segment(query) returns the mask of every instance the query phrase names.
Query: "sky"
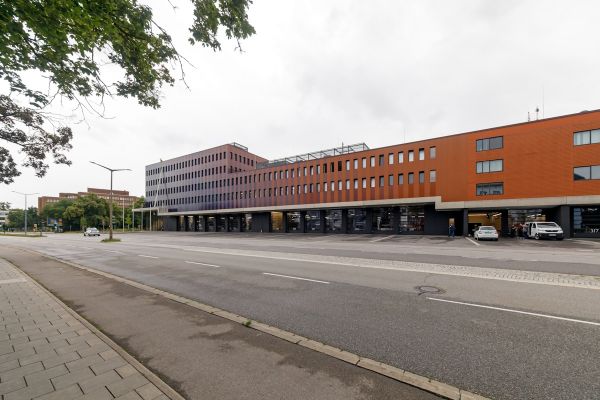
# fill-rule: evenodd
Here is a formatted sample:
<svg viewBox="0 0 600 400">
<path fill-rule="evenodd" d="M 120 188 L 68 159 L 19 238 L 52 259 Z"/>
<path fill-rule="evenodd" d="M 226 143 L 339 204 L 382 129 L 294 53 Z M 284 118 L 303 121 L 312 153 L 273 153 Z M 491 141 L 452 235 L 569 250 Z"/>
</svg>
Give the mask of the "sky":
<svg viewBox="0 0 600 400">
<path fill-rule="evenodd" d="M 148 164 L 234 141 L 249 147 L 249 151 L 270 159 L 365 141 L 372 148 L 526 121 L 529 114 L 550 117 L 600 108 L 600 54 L 598 50 L 600 2 L 594 0 L 536 1 L 518 0 L 422 0 L 382 1 L 329 0 L 309 1 L 285 0 L 255 1 L 250 10 L 250 20 L 258 33 L 242 43 L 244 52 L 235 51 L 237 43 L 224 40 L 221 53 L 187 43 L 193 13 L 188 0 L 163 1 L 147 0 L 154 10 L 156 20 L 172 34 L 176 47 L 192 64 L 184 66 L 186 81 L 163 89 L 160 110 L 144 108 L 131 99 L 107 99 L 105 119 L 88 114 L 85 122 L 75 123 L 71 167 L 52 165 L 45 178 L 38 178 L 28 169 L 10 185 L 0 185 L 0 201 L 10 201 L 14 207 L 23 207 L 23 197 L 11 191 L 56 195 L 60 192 L 82 192 L 88 187 L 109 187 L 109 173 L 88 162 L 95 161 L 111 167 L 133 169 L 115 174 L 114 188 L 128 190 L 134 195 L 144 194 L 144 167 Z M 73 110 L 65 104 L 61 111 L 70 116 Z M 29 197 L 29 205 L 37 204 L 36 195 Z"/>
</svg>

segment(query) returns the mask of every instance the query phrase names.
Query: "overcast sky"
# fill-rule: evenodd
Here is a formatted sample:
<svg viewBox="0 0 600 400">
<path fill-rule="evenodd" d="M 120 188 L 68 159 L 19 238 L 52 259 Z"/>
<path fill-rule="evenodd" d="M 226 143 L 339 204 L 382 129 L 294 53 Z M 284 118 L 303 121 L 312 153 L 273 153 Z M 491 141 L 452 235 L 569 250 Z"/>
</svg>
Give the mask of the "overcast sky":
<svg viewBox="0 0 600 400">
<path fill-rule="evenodd" d="M 82 191 L 89 187 L 109 187 L 109 174 L 87 162 L 92 160 L 118 168 L 132 168 L 116 176 L 115 189 L 125 189 L 138 196 L 144 193 L 144 165 L 233 141 L 246 145 L 250 151 L 267 158 L 277 158 L 351 143 L 366 142 L 371 148 L 513 123 L 522 122 L 539 106 L 547 117 L 600 108 L 600 1 L 457 0 L 367 1 L 334 0 L 305 1 L 289 0 L 254 1 L 249 14 L 258 34 L 243 43 L 245 53 L 234 52 L 235 42 L 225 42 L 220 53 L 188 45 L 186 40 L 192 12 L 187 0 L 171 0 L 178 8 L 174 11 L 166 1 L 153 0 L 156 18 L 171 32 L 178 48 L 194 65 L 185 67 L 187 84 L 164 89 L 161 110 L 145 109 L 132 100 L 107 101 L 107 120 L 88 116 L 86 124 L 76 125 L 70 167 L 53 165 L 45 178 L 39 179 L 28 169 L 9 186 L 0 185 L 0 199 L 22 208 L 23 198 L 10 191 L 37 192 L 43 195 Z M 34 195 L 29 204 L 37 205 Z"/>
</svg>

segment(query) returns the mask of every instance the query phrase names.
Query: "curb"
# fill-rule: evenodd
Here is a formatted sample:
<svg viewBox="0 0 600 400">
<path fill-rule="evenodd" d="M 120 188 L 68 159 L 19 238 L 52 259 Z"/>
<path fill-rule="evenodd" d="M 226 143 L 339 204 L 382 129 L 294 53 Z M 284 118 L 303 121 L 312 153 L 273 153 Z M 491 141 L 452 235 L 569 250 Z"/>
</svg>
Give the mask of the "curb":
<svg viewBox="0 0 600 400">
<path fill-rule="evenodd" d="M 91 268 L 28 249 L 16 248 L 19 250 L 31 253 L 101 276 L 192 307 L 273 336 L 329 356 L 409 385 L 419 388 L 450 400 L 492 400 L 488 398 L 433 379 L 404 370 L 387 364 L 372 360 L 344 350 L 259 322 L 253 321 L 248 318 L 165 291 L 109 273 Z M 127 355 L 127 361 L 133 364 L 139 364 L 143 369 L 147 369 L 99 331 L 97 334 L 116 346 Z M 159 382 L 179 397 L 172 397 L 172 400 L 185 400 L 155 375 L 148 371 Z M 151 380 L 162 390 L 162 386 Z M 97 329 L 90 327 L 96 333 Z M 89 324 L 84 319 L 82 322 Z"/>
<path fill-rule="evenodd" d="M 71 315 L 80 322 L 88 329 L 111 348 L 117 352 L 124 360 L 132 366 L 150 382 L 156 386 L 165 396 L 172 400 L 187 400 L 173 389 L 155 374 L 137 360 L 111 339 L 103 333 L 92 324 L 73 310 L 42 285 L 26 273 L 13 263 L 4 258 L 2 259 L 12 266 L 21 274 L 48 295 L 59 304 Z M 53 257 L 48 257 L 53 259 L 58 260 Z"/>
</svg>

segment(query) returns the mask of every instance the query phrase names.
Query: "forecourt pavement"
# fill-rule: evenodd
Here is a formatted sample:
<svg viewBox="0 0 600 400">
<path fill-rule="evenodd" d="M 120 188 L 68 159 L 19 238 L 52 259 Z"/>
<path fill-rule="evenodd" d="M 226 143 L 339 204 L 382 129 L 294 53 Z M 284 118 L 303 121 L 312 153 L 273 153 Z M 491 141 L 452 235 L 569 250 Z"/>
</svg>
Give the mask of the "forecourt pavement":
<svg viewBox="0 0 600 400">
<path fill-rule="evenodd" d="M 120 235 L 124 242 L 104 245 L 96 239 L 66 234 L 37 239 L 3 238 L 3 242 L 37 251 L 130 279 L 239 314 L 391 365 L 496 399 L 576 399 L 595 398 L 600 390 L 600 244 L 590 241 L 540 242 L 508 239 L 495 243 L 476 243 L 462 238 L 353 235 L 342 236 L 162 233 Z"/>
</svg>

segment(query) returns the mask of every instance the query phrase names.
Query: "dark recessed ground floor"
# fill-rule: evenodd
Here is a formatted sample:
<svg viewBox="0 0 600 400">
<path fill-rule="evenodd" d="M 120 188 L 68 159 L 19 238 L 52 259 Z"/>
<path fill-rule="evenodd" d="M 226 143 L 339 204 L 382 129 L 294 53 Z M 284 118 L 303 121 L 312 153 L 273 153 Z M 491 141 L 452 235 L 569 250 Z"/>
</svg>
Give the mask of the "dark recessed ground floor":
<svg viewBox="0 0 600 400">
<path fill-rule="evenodd" d="M 323 209 L 248 212 L 244 213 L 204 213 L 200 215 L 175 215 L 159 216 L 158 229 L 169 231 L 226 232 L 276 232 L 299 233 L 350 233 L 415 234 L 440 235 L 450 234 L 452 225 L 456 235 L 472 235 L 479 225 L 493 225 L 504 236 L 515 236 L 520 234 L 520 228 L 525 222 L 542 221 L 552 221 L 561 225 L 566 237 L 600 237 L 600 206 L 561 206 L 541 208 L 435 210 L 434 204 L 375 207 Z"/>
</svg>

